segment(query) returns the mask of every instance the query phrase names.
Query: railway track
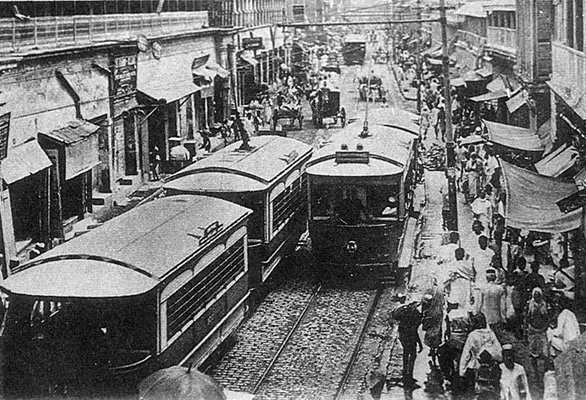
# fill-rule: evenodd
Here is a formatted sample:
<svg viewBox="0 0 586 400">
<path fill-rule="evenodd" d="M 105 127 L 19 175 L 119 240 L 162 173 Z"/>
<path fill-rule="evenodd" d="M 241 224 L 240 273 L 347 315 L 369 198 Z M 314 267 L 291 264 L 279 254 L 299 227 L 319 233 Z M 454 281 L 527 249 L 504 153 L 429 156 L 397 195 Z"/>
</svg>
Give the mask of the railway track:
<svg viewBox="0 0 586 400">
<path fill-rule="evenodd" d="M 321 285 L 316 291 L 295 325 L 281 346 L 280 351 L 276 353 L 270 365 L 256 384 L 253 393 L 262 399 L 323 398 L 339 399 L 343 396 L 346 385 L 380 297 L 381 290 L 354 290 L 346 288 L 332 288 Z"/>
</svg>

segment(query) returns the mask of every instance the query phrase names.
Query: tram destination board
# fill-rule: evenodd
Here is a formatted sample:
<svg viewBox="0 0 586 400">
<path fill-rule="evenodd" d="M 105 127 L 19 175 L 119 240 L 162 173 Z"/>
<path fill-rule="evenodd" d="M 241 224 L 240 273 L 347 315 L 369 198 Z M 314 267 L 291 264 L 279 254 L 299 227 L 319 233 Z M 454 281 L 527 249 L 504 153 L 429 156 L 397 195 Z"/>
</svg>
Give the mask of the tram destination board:
<svg viewBox="0 0 586 400">
<path fill-rule="evenodd" d="M 263 43 L 263 38 L 261 37 L 253 37 L 249 38 L 242 38 L 242 48 L 245 50 L 255 50 L 262 49 L 264 48 Z"/>
</svg>

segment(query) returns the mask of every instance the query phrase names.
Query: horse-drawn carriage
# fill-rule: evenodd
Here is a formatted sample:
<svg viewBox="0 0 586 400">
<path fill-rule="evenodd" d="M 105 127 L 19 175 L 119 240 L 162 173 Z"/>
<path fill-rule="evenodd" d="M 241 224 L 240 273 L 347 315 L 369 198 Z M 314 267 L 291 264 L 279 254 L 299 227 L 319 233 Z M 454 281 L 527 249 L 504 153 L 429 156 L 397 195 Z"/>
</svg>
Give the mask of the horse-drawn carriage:
<svg viewBox="0 0 586 400">
<path fill-rule="evenodd" d="M 279 93 L 277 96 L 277 102 L 272 114 L 272 129 L 274 132 L 280 119 L 288 119 L 289 121 L 288 125 L 292 126 L 297 120 L 301 131 L 303 124 L 303 116 L 300 98 L 299 99 L 298 94 L 290 90 L 286 93 Z"/>
<path fill-rule="evenodd" d="M 359 85 L 358 89 L 360 100 L 365 101 L 377 101 L 386 102 L 386 90 L 383 85 L 382 79 L 377 76 L 373 75 L 369 77 L 363 77 L 359 78 Z"/>
<path fill-rule="evenodd" d="M 312 110 L 312 120 L 315 126 L 323 126 L 323 122 L 324 118 L 333 118 L 334 124 L 337 124 L 338 118 L 343 128 L 346 123 L 346 113 L 344 107 L 340 108 L 340 91 L 323 87 L 316 90 L 310 95 L 310 102 Z"/>
</svg>

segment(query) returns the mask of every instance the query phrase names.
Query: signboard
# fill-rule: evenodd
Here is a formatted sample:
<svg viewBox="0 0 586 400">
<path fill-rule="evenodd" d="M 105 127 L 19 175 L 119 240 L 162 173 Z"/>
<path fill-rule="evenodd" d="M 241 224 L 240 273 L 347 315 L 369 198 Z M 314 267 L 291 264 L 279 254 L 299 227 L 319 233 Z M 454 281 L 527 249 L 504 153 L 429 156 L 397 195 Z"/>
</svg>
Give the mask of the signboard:
<svg viewBox="0 0 586 400">
<path fill-rule="evenodd" d="M 293 21 L 296 23 L 301 23 L 305 22 L 305 5 L 301 4 L 302 5 L 292 5 Z"/>
<path fill-rule="evenodd" d="M 114 81 L 113 96 L 113 101 L 115 105 L 129 100 L 134 97 L 136 91 L 137 81 L 137 56 L 135 55 L 116 57 L 114 61 L 114 66 L 113 77 Z"/>
<path fill-rule="evenodd" d="M 245 50 L 255 50 L 262 49 L 264 48 L 263 44 L 262 37 L 252 37 L 250 38 L 242 38 L 242 48 Z"/>
<path fill-rule="evenodd" d="M 582 189 L 582 190 L 576 192 L 562 199 L 557 201 L 556 203 L 560 210 L 564 213 L 568 213 L 576 210 L 585 206 L 586 206 L 586 190 Z"/>
<path fill-rule="evenodd" d="M 11 114 L 9 113 L 0 116 L 0 160 L 6 159 L 7 155 L 8 140 L 9 132 L 10 118 Z"/>
</svg>

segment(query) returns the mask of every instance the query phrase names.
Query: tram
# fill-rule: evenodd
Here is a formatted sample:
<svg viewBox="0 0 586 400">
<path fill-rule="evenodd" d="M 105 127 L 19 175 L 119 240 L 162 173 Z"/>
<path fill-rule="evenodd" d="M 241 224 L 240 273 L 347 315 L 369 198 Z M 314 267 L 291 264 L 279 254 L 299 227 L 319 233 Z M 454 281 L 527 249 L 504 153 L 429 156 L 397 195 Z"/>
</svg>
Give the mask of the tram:
<svg viewBox="0 0 586 400">
<path fill-rule="evenodd" d="M 248 295 L 247 278 L 247 222 L 251 210 L 223 200 L 205 196 L 176 196 L 156 200 L 134 209 L 77 238 L 57 247 L 22 266 L 0 285 L 9 300 L 1 336 L 4 386 L 8 397 L 25 398 L 54 395 L 81 396 L 132 393 L 140 380 L 155 370 L 189 361 L 197 366 L 204 360 L 233 332 L 244 317 Z"/>
<path fill-rule="evenodd" d="M 346 36 L 343 46 L 343 57 L 346 65 L 362 65 L 365 59 L 367 38 L 366 35 L 354 34 Z"/>
<path fill-rule="evenodd" d="M 322 273 L 326 276 L 336 275 L 371 278 L 375 280 L 394 280 L 401 272 L 398 263 L 398 248 L 404 234 L 411 209 L 416 181 L 418 126 L 405 119 L 405 115 L 396 114 L 396 118 L 387 116 L 385 123 L 371 123 L 366 131 L 362 126 L 351 124 L 331 138 L 330 142 L 316 152 L 307 165 L 309 189 L 309 231 L 314 257 Z"/>
<path fill-rule="evenodd" d="M 240 143 L 234 143 L 173 175 L 163 186 L 166 195 L 183 194 L 201 194 L 225 199 L 253 210 L 248 227 L 249 238 L 250 288 L 258 288 L 265 282 L 282 259 L 294 249 L 302 233 L 306 230 L 307 208 L 305 165 L 312 155 L 312 147 L 302 142 L 286 137 L 269 135 L 251 137 L 249 143 L 250 149 L 245 150 L 241 149 Z"/>
</svg>

